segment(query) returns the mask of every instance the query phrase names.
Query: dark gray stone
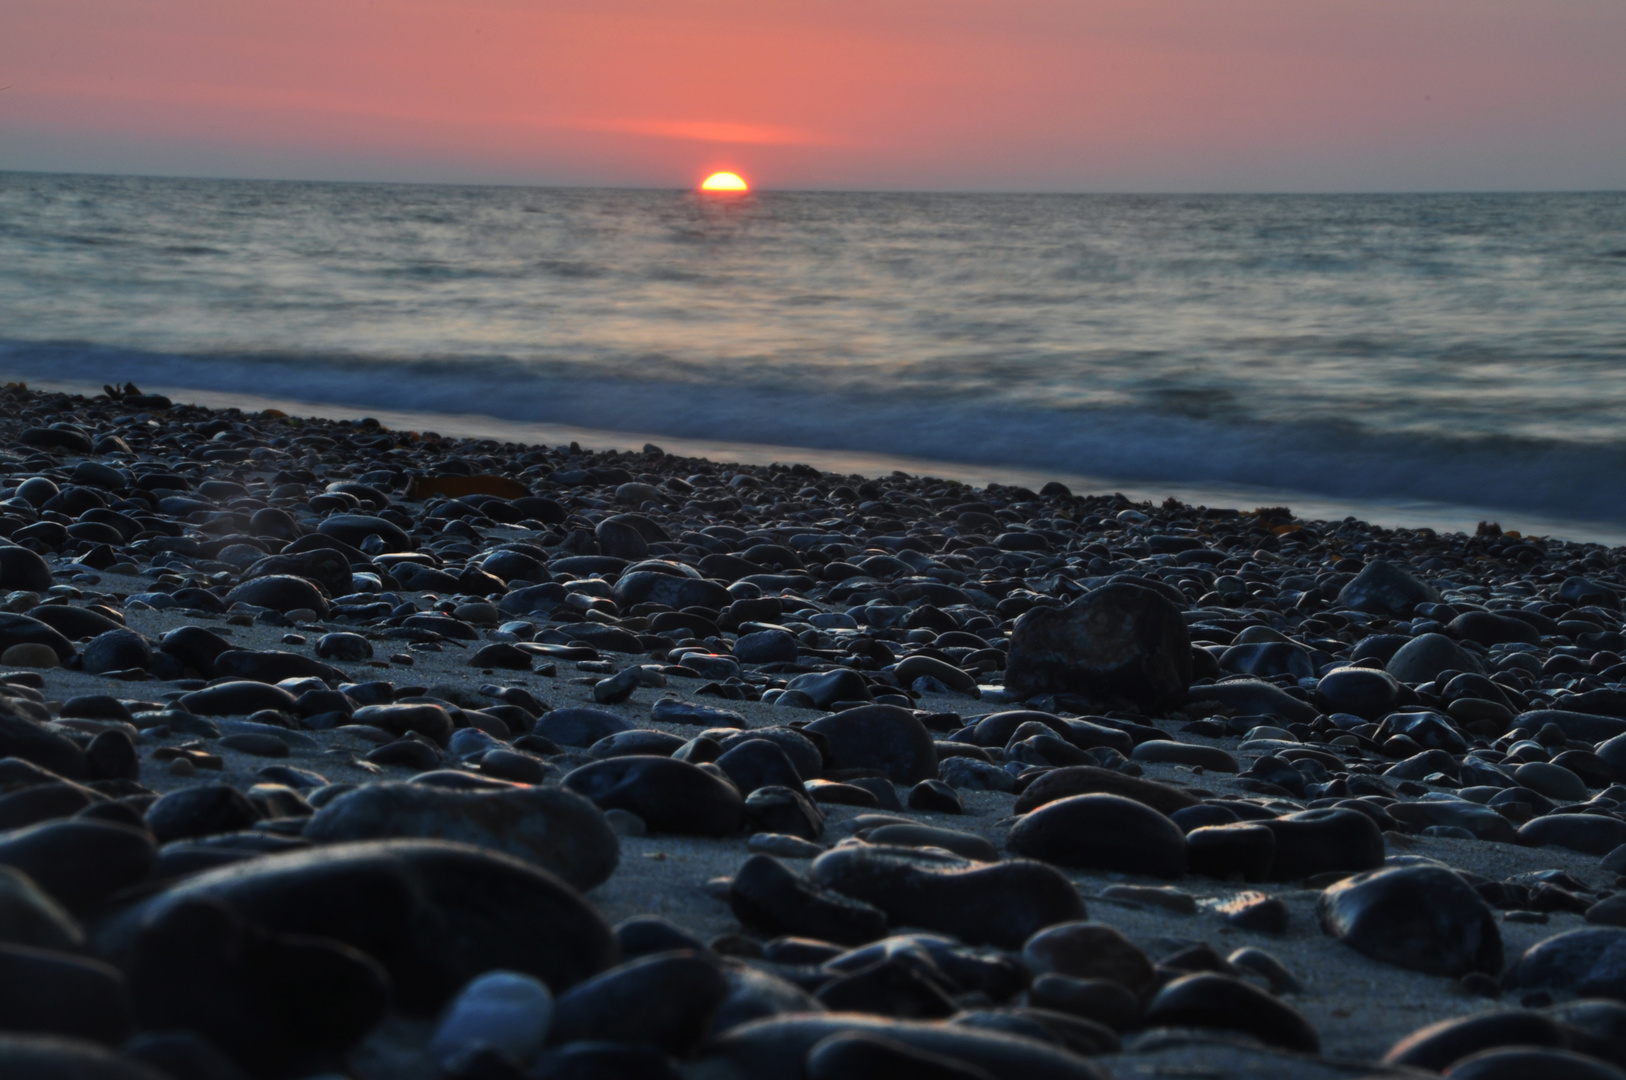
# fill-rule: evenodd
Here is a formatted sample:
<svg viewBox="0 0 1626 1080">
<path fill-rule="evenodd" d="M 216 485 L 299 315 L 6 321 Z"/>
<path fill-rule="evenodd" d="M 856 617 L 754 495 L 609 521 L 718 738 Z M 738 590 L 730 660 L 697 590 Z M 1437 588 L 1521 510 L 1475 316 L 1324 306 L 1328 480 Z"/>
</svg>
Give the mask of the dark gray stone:
<svg viewBox="0 0 1626 1080">
<path fill-rule="evenodd" d="M 1371 817 L 1351 809 L 1334 807 L 1297 812 L 1258 822 L 1274 833 L 1276 845 L 1269 878 L 1274 881 L 1291 881 L 1330 871 L 1359 872 L 1382 866 L 1385 855 L 1382 833 Z"/>
<path fill-rule="evenodd" d="M 836 848 L 815 860 L 809 874 L 819 884 L 882 909 L 893 922 L 953 935 L 968 944 L 989 944 L 1013 949 L 1044 926 L 1085 917 L 1084 903 L 1068 878 L 1052 866 L 1022 858 L 985 865 L 946 855 L 939 856 L 922 849 L 861 845 Z"/>
<path fill-rule="evenodd" d="M 730 987 L 716 960 L 696 951 L 677 951 L 642 957 L 576 985 L 556 1001 L 548 1040 L 554 1045 L 576 1041 L 596 1041 L 653 1045 L 682 1057 L 700 1040 L 713 1013 L 727 995 Z"/>
<path fill-rule="evenodd" d="M 1439 602 L 1439 593 L 1404 569 L 1380 558 L 1368 564 L 1340 592 L 1336 600 L 1339 606 L 1371 614 L 1398 617 L 1409 616 L 1418 603 Z"/>
<path fill-rule="evenodd" d="M 615 714 L 591 708 L 573 707 L 553 710 L 541 716 L 533 727 L 532 734 L 542 736 L 562 746 L 589 747 L 609 736 L 634 729 L 635 725 Z"/>
<path fill-rule="evenodd" d="M 1386 671 L 1401 683 L 1418 684 L 1431 681 L 1442 672 L 1447 670 L 1481 673 L 1484 668 L 1477 657 L 1443 634 L 1425 633 L 1413 639 L 1397 651 L 1386 664 Z"/>
<path fill-rule="evenodd" d="M 910 784 L 936 778 L 938 765 L 934 739 L 910 710 L 890 705 L 866 705 L 842 711 L 809 724 L 806 730 L 823 737 L 828 745 L 831 767 L 838 769 L 858 768 L 879 770 L 895 783 Z"/>
<path fill-rule="evenodd" d="M 1148 1006 L 1145 1021 L 1150 1026 L 1197 1027 L 1239 1031 L 1274 1046 L 1309 1054 L 1319 1053 L 1320 1039 L 1314 1028 L 1298 1010 L 1248 982 L 1225 975 L 1204 972 L 1180 977 L 1163 987 Z"/>
<path fill-rule="evenodd" d="M 588 890 L 608 879 L 618 863 L 619 841 L 600 810 L 579 794 L 560 788 L 514 788 L 486 791 L 462 791 L 421 784 L 381 783 L 364 786 L 327 802 L 307 823 L 301 835 L 317 843 L 406 838 L 446 840 L 499 851 L 534 864 L 562 878 L 577 889 Z"/>
<path fill-rule="evenodd" d="M 228 604 L 242 603 L 283 612 L 301 609 L 313 610 L 321 617 L 327 614 L 329 606 L 319 587 L 305 578 L 288 575 L 270 575 L 249 580 L 231 590 L 225 599 Z"/>
<path fill-rule="evenodd" d="M 1381 870 L 1352 877 L 1327 888 L 1318 900 L 1318 913 L 1324 931 L 1362 954 L 1388 964 L 1428 974 L 1459 977 L 1475 971 L 1495 976 L 1502 972 L 1503 946 L 1495 915 L 1478 893 L 1454 872 L 1442 866 L 1414 865 Z"/>
<path fill-rule="evenodd" d="M 1046 862 L 1084 869 L 1127 872 L 1169 878 L 1180 878 L 1187 870 L 1186 839 L 1179 827 L 1163 814 L 1138 801 L 1111 794 L 1076 795 L 1048 803 L 1022 817 L 1011 829 L 1005 843 L 1009 852 Z"/>
<path fill-rule="evenodd" d="M 564 786 L 587 797 L 603 809 L 628 810 L 643 819 L 650 831 L 727 837 L 740 831 L 744 823 L 744 801 L 734 785 L 684 761 L 661 757 L 630 756 L 608 759 L 575 769 L 563 778 Z"/>
<path fill-rule="evenodd" d="M 369 954 L 389 970 L 397 1007 L 413 1015 L 431 1014 L 476 975 L 497 968 L 535 975 L 557 993 L 608 967 L 616 948 L 609 927 L 586 900 L 562 881 L 539 868 L 498 853 L 440 841 L 400 840 L 337 844 L 249 860 L 186 878 L 159 894 L 132 902 L 105 916 L 92 933 L 97 953 L 123 965 L 133 956 L 140 927 L 161 917 L 170 906 L 196 898 L 217 898 L 272 932 L 330 938 Z"/>
<path fill-rule="evenodd" d="M 1091 592 L 1065 608 L 1034 608 L 1018 618 L 1012 631 L 1004 685 L 1022 697 L 1068 692 L 1104 702 L 1126 701 L 1150 710 L 1162 710 L 1180 704 L 1193 675 L 1189 637 L 1178 607 L 1158 593 L 1129 584 L 1112 584 Z"/>
</svg>

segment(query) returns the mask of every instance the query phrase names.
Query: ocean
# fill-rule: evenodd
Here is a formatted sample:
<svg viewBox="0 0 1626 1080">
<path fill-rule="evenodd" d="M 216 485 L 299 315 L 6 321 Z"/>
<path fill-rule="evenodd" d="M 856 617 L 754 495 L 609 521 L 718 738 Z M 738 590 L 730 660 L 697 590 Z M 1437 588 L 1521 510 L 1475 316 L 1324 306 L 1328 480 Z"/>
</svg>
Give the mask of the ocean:
<svg viewBox="0 0 1626 1080">
<path fill-rule="evenodd" d="M 1144 496 L 1237 505 L 1249 499 L 1388 523 L 1462 528 L 1491 515 L 1505 527 L 1626 543 L 1626 194 L 1133 196 L 771 192 L 724 198 L 672 191 L 226 181 L 0 173 L 0 375 L 52 386 L 125 382 L 207 403 L 274 401 L 462 433 L 597 438 L 599 445 L 662 445 L 868 471 L 893 467 L 982 480 L 1051 478 Z"/>
</svg>

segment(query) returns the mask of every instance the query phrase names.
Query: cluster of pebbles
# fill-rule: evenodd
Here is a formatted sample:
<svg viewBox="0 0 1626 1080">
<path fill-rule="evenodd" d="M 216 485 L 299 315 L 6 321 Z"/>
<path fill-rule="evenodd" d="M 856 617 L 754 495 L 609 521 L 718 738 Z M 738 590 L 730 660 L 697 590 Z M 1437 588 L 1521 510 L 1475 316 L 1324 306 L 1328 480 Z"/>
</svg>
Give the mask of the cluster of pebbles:
<svg viewBox="0 0 1626 1080">
<path fill-rule="evenodd" d="M 1626 550 L 1519 536 L 1485 524 L 1474 537 L 1295 519 L 1285 508 L 1244 512 L 904 476 L 873 479 L 630 453 L 454 440 L 378 426 L 179 406 L 131 387 L 91 398 L 0 390 L 0 1077 L 207 1080 L 333 1077 L 1064 1080 L 1128 1076 L 1626 1078 L 1626 826 Z"/>
</svg>

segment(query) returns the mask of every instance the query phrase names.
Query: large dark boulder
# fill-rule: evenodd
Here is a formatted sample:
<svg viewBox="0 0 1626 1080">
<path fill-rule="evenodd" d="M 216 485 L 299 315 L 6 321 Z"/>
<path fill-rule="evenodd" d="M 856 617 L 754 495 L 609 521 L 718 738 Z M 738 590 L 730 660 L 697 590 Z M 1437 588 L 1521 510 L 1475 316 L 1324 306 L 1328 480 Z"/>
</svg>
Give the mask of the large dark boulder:
<svg viewBox="0 0 1626 1080">
<path fill-rule="evenodd" d="M 1124 701 L 1156 712 L 1181 704 L 1192 677 L 1192 660 L 1189 637 L 1179 608 L 1157 592 L 1120 582 L 1097 589 L 1064 608 L 1035 608 L 1020 616 L 1012 631 L 1004 685 L 1022 697 L 1069 692 L 1105 703 Z"/>
</svg>

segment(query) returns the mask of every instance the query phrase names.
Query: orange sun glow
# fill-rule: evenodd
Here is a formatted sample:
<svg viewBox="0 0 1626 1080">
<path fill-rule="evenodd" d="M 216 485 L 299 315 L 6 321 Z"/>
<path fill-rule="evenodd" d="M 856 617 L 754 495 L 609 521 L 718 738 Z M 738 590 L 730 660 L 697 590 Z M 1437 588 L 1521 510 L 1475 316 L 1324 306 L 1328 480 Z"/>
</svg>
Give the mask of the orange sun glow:
<svg viewBox="0 0 1626 1080">
<path fill-rule="evenodd" d="M 749 189 L 746 181 L 738 175 L 732 172 L 717 172 L 707 177 L 701 185 L 701 190 L 708 192 L 745 192 Z"/>
</svg>

